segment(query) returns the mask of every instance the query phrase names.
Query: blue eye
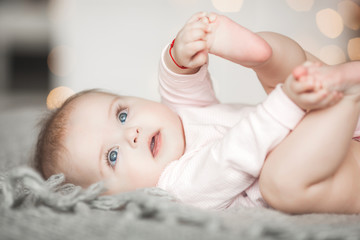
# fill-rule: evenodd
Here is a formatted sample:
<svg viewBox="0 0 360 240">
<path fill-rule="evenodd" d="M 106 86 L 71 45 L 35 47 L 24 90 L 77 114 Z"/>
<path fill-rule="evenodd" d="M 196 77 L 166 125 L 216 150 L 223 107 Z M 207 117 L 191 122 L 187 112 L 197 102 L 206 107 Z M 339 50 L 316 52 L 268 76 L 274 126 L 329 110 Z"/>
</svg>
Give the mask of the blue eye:
<svg viewBox="0 0 360 240">
<path fill-rule="evenodd" d="M 112 168 L 113 167 L 117 164 L 116 163 L 118 158 L 118 149 L 112 149 L 114 150 L 110 150 L 107 157 L 108 162 Z"/>
<path fill-rule="evenodd" d="M 128 112 L 127 114 L 127 110 L 122 110 L 118 115 L 118 117 L 121 123 L 124 124 L 125 124 L 127 118 Z"/>
</svg>

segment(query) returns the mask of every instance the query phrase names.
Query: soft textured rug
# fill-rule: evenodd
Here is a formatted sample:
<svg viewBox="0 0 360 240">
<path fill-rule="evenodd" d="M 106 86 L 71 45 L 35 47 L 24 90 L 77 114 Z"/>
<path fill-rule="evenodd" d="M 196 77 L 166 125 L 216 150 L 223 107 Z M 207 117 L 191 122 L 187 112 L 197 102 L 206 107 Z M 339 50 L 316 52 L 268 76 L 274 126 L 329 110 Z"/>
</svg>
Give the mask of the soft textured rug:
<svg viewBox="0 0 360 240">
<path fill-rule="evenodd" d="M 179 202 L 167 193 L 156 188 L 144 189 L 112 196 L 100 196 L 103 189 L 101 183 L 96 184 L 85 190 L 70 184 L 62 184 L 65 178 L 61 175 L 55 175 L 46 181 L 30 168 L 26 164 L 31 155 L 37 132 L 36 124 L 44 110 L 43 107 L 29 106 L 25 108 L 3 109 L 0 114 L 0 239 L 151 239 L 254 239 L 360 239 L 360 215 L 310 214 L 293 216 L 269 209 L 248 209 L 242 208 L 219 212 L 205 211 L 187 206 Z"/>
</svg>

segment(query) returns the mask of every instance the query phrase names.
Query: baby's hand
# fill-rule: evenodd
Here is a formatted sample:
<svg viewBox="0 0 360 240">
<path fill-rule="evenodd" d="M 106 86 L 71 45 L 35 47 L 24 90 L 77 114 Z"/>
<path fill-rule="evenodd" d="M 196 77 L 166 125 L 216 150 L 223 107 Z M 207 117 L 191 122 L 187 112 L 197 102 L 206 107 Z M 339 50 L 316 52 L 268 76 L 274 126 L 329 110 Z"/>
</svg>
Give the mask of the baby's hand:
<svg viewBox="0 0 360 240">
<path fill-rule="evenodd" d="M 302 78 L 296 79 L 293 74 L 289 76 L 287 80 L 284 82 L 283 89 L 290 99 L 301 108 L 305 110 L 312 110 L 324 108 L 331 106 L 338 102 L 342 98 L 343 94 L 337 91 L 329 91 L 322 87 L 321 83 L 317 82 L 310 78 Z"/>
<path fill-rule="evenodd" d="M 200 67 L 205 64 L 208 60 L 208 54 L 206 38 L 207 33 L 210 32 L 209 21 L 205 13 L 198 13 L 193 15 L 179 32 L 176 37 L 172 51 L 172 55 L 176 63 L 181 66 L 191 69 L 195 69 Z"/>
</svg>

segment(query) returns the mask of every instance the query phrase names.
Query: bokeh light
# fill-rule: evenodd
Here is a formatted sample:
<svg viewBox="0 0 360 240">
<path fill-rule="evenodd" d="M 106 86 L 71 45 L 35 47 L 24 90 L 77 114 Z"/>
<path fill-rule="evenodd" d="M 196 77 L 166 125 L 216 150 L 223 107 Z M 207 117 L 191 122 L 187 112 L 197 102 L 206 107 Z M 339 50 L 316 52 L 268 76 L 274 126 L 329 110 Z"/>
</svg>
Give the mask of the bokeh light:
<svg viewBox="0 0 360 240">
<path fill-rule="evenodd" d="M 319 11 L 316 15 L 316 22 L 319 29 L 324 35 L 330 38 L 335 38 L 339 36 L 342 32 L 344 27 L 342 19 L 340 15 L 334 10 L 329 8 Z"/>
<path fill-rule="evenodd" d="M 218 10 L 222 12 L 236 12 L 240 11 L 241 8 L 243 3 L 243 0 L 212 0 L 212 3 L 214 7 Z"/>
<path fill-rule="evenodd" d="M 353 38 L 349 40 L 347 49 L 349 57 L 352 60 L 360 60 L 360 37 L 356 38 Z"/>
<path fill-rule="evenodd" d="M 294 40 L 299 43 L 301 47 L 310 53 L 314 55 L 316 55 L 322 45 L 322 43 L 316 38 L 311 34 L 298 33 L 300 34 L 296 36 L 294 36 Z"/>
<path fill-rule="evenodd" d="M 47 97 L 46 103 L 49 110 L 52 110 L 61 107 L 61 106 L 66 100 L 67 99 L 74 94 L 74 91 L 68 87 L 60 86 L 51 90 Z"/>
<path fill-rule="evenodd" d="M 345 0 L 338 3 L 338 11 L 342 18 L 344 22 L 344 25 L 353 30 L 358 30 L 360 27 L 360 6 L 355 3 L 355 2 L 349 0 Z"/>
<path fill-rule="evenodd" d="M 333 65 L 343 63 L 346 61 L 346 56 L 344 52 L 339 46 L 333 45 L 328 45 L 321 48 L 319 54 L 319 58 L 326 63 L 330 65 Z"/>
<path fill-rule="evenodd" d="M 51 50 L 51 51 L 48 56 L 47 62 L 50 70 L 55 75 L 63 77 L 69 75 L 74 69 L 77 62 L 77 58 L 75 53 L 73 49 L 71 47 L 64 45 L 60 45 Z"/>
<path fill-rule="evenodd" d="M 311 9 L 314 3 L 314 0 L 286 0 L 287 3 L 289 7 L 296 11 L 300 12 L 312 10 Z"/>
</svg>

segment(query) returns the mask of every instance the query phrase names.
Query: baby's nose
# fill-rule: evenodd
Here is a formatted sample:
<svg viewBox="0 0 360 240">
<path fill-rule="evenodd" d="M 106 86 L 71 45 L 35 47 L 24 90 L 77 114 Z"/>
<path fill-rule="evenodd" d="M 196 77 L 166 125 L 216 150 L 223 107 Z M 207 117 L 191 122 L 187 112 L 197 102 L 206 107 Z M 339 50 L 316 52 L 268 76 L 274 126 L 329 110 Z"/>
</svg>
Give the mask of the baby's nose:
<svg viewBox="0 0 360 240">
<path fill-rule="evenodd" d="M 138 146 L 139 141 L 139 137 L 142 131 L 143 130 L 139 127 L 131 127 L 127 129 L 126 136 L 127 140 L 130 145 L 130 146 L 134 148 Z"/>
</svg>

